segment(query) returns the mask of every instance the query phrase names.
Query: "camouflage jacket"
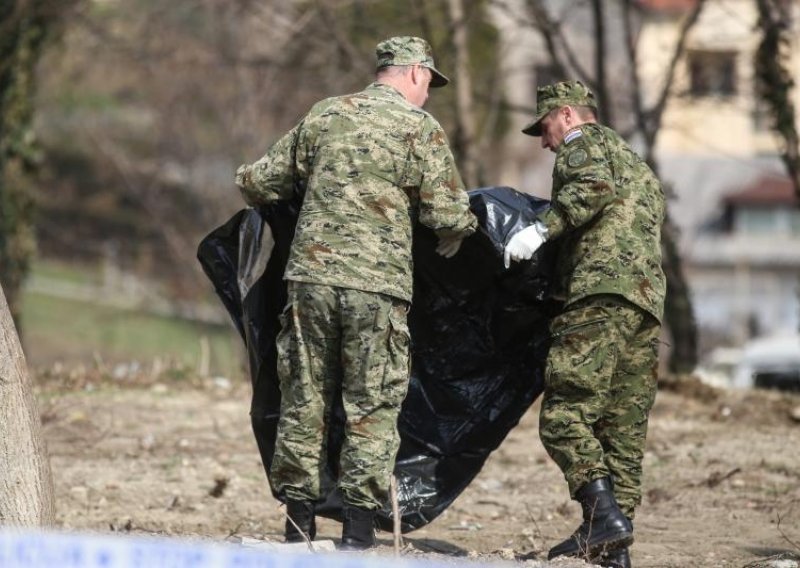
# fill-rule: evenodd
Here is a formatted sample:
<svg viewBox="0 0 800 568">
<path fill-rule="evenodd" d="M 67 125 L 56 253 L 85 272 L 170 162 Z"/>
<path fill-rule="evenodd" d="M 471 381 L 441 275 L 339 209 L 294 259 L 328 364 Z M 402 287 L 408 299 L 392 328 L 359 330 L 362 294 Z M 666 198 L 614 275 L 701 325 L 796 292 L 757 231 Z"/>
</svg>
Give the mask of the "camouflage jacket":
<svg viewBox="0 0 800 568">
<path fill-rule="evenodd" d="M 236 180 L 245 200 L 251 205 L 292 197 L 295 185 L 304 188 L 303 202 L 285 274 L 285 279 L 383 293 L 408 301 L 412 295 L 412 224 L 417 220 L 441 236 L 470 235 L 477 225 L 445 134 L 438 122 L 427 112 L 411 104 L 395 88 L 374 83 L 359 93 L 326 99 L 316 104 L 298 125 L 276 142 L 259 161 L 238 168 Z"/>
<path fill-rule="evenodd" d="M 665 201 L 661 185 L 652 171 L 618 134 L 609 128 L 596 124 L 585 124 L 567 133 L 557 151 L 554 169 L 551 208 L 541 217 L 549 232 L 548 240 L 561 236 L 558 268 L 560 285 L 559 296 L 569 304 L 591 295 L 611 293 L 620 295 L 662 320 L 666 286 L 661 261 L 660 233 L 665 213 Z"/>
</svg>

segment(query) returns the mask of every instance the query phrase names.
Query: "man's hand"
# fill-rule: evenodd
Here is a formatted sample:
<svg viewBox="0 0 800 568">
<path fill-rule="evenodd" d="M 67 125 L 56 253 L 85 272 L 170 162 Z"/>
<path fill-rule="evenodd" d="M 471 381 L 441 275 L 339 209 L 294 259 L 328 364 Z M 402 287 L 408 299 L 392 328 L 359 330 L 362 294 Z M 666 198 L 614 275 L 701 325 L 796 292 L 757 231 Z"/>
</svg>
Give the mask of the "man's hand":
<svg viewBox="0 0 800 568">
<path fill-rule="evenodd" d="M 464 237 L 460 237 L 453 236 L 451 237 L 439 237 L 439 241 L 436 250 L 437 253 L 445 258 L 452 258 L 459 250 Z"/>
<path fill-rule="evenodd" d="M 537 222 L 515 234 L 509 241 L 504 250 L 504 262 L 505 268 L 509 268 L 511 260 L 517 261 L 530 259 L 539 247 L 546 241 L 542 234 L 544 230 Z"/>
</svg>

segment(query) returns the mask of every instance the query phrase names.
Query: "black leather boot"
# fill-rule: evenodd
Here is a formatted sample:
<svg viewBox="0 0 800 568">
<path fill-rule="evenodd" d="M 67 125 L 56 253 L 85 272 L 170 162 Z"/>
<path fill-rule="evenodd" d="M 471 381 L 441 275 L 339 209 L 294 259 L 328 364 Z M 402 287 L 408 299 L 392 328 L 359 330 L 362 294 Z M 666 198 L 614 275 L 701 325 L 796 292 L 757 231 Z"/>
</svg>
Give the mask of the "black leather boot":
<svg viewBox="0 0 800 568">
<path fill-rule="evenodd" d="M 628 520 L 617 506 L 609 478 L 601 478 L 589 482 L 578 490 L 576 497 L 580 503 L 583 511 L 583 522 L 571 537 L 551 549 L 548 555 L 548 560 L 560 556 L 580 556 L 590 560 L 594 559 L 606 552 L 629 546 L 633 541 L 633 534 Z"/>
<path fill-rule="evenodd" d="M 631 563 L 629 549 L 626 547 L 610 551 L 603 555 L 599 561 L 598 561 L 600 565 L 606 568 L 631 568 Z"/>
<path fill-rule="evenodd" d="M 631 561 L 628 547 L 624 547 L 616 550 L 609 551 L 597 562 L 602 566 L 606 568 L 631 568 Z M 628 528 L 633 533 L 633 526 L 632 519 L 626 517 Z"/>
<path fill-rule="evenodd" d="M 346 505 L 343 510 L 343 527 L 341 543 L 338 550 L 351 551 L 365 550 L 376 546 L 375 531 L 375 519 L 377 512 L 376 510 L 368 510 Z"/>
<path fill-rule="evenodd" d="M 314 540 L 316 533 L 316 529 L 313 503 L 306 501 L 286 500 L 286 511 L 287 517 L 285 525 L 285 541 L 289 543 L 304 542 L 308 537 L 308 540 Z"/>
</svg>

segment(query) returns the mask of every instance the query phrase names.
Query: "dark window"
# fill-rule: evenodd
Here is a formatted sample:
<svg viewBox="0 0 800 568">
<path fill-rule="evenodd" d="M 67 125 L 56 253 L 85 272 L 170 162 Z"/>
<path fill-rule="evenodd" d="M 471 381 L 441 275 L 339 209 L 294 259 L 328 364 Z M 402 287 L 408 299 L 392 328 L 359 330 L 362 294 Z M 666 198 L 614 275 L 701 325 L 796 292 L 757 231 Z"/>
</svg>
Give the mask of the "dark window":
<svg viewBox="0 0 800 568">
<path fill-rule="evenodd" d="M 731 96 L 736 94 L 736 53 L 719 51 L 692 51 L 687 54 L 690 79 L 690 94 L 697 97 L 712 96 Z"/>
</svg>

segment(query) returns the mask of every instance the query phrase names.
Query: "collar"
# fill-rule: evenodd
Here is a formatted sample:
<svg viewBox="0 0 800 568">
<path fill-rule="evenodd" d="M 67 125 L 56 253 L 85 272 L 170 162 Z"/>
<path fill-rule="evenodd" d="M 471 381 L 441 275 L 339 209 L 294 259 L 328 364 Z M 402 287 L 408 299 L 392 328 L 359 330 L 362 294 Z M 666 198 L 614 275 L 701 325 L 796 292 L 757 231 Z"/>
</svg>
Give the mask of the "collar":
<svg viewBox="0 0 800 568">
<path fill-rule="evenodd" d="M 406 99 L 401 92 L 394 87 L 384 83 L 372 82 L 365 90 L 365 92 L 387 96 L 387 95 L 393 98 L 397 98 L 406 101 Z"/>
</svg>

